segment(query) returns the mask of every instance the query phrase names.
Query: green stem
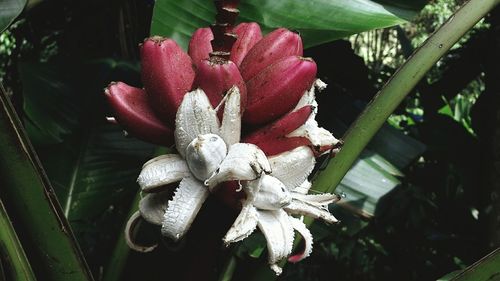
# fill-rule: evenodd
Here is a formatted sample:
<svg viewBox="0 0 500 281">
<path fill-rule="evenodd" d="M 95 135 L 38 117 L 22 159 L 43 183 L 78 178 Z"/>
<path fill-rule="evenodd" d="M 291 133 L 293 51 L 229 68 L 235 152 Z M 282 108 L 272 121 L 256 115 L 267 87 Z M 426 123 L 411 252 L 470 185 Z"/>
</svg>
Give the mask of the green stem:
<svg viewBox="0 0 500 281">
<path fill-rule="evenodd" d="M 125 223 L 121 231 L 108 264 L 105 269 L 104 277 L 103 277 L 102 281 L 116 281 L 121 280 L 121 277 L 131 250 L 126 243 L 125 239 L 125 235 L 123 230 L 125 229 Z M 137 192 L 136 196 L 133 201 L 127 217 L 127 221 L 138 209 L 138 205 L 141 198 L 140 192 Z"/>
<path fill-rule="evenodd" d="M 8 280 L 28 281 L 37 280 L 32 270 L 28 260 L 12 225 L 7 213 L 1 200 L 0 201 L 0 260 L 4 260 L 8 262 L 9 266 L 11 272 L 3 272 L 10 277 Z"/>
<path fill-rule="evenodd" d="M 367 144 L 405 97 L 424 76 L 427 72 L 458 40 L 492 9 L 498 4 L 500 0 L 469 0 L 433 34 L 427 40 L 405 63 L 384 86 L 382 90 L 378 93 L 346 133 L 343 138 L 345 144 L 342 149 L 329 164 L 316 180 L 314 184 L 314 189 L 323 192 L 333 192 Z"/>
<path fill-rule="evenodd" d="M 237 265 L 237 259 L 235 255 L 233 254 L 232 253 L 228 260 L 226 266 L 225 264 L 224 269 L 220 277 L 219 276 L 219 281 L 231 281 Z"/>
<path fill-rule="evenodd" d="M 19 119 L 1 85 L 0 86 L 0 130 L 1 134 L 0 141 L 0 197 L 4 203 L 21 242 L 31 263 L 34 271 L 39 279 L 55 281 L 62 280 L 87 281 L 93 279 L 73 234 L 69 224 L 64 215 L 46 175 L 28 139 Z"/>
</svg>

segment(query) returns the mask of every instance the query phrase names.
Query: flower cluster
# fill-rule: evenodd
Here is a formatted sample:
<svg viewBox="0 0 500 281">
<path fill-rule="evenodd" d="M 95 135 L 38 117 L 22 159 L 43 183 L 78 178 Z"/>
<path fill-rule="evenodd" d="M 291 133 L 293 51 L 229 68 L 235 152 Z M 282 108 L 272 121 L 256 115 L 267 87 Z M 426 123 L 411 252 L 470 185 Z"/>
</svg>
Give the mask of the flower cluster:
<svg viewBox="0 0 500 281">
<path fill-rule="evenodd" d="M 134 243 L 129 232 L 140 218 L 161 226 L 162 234 L 174 240 L 179 240 L 185 235 L 207 197 L 215 189 L 227 189 L 227 183 L 238 181 L 243 193 L 241 212 L 223 240 L 226 245 L 243 240 L 258 227 L 266 238 L 271 268 L 278 274 L 282 272 L 277 264 L 283 257 L 295 262 L 308 256 L 312 248 L 312 236 L 300 218 L 303 214 L 332 223 L 337 221 L 329 212 L 327 206 L 340 198 L 332 194 L 308 195 L 311 184 L 307 179 L 315 164 L 315 157 L 336 148 L 339 142 L 327 130 L 320 128 L 315 120 L 317 109 L 314 92 L 327 86 L 316 78 L 316 64 L 311 58 L 302 58 L 302 42 L 300 36 L 281 27 L 262 38 L 259 25 L 255 23 L 243 23 L 232 29 L 237 36 L 228 61 L 211 55 L 213 35 L 209 28 L 202 28 L 193 33 L 187 54 L 171 39 L 153 37 L 145 40 L 141 47 L 142 78 L 145 89 L 135 88 L 120 82 L 110 84 L 105 93 L 114 111 L 114 117 L 130 134 L 149 142 L 169 146 L 174 144 L 178 154 L 161 155 L 145 163 L 137 180 L 144 195 L 139 205 L 139 211 L 129 220 L 126 231 L 128 244 L 138 251 L 151 251 L 154 247 L 144 247 Z M 295 231 L 302 235 L 306 245 L 303 252 L 290 257 Z M 170 198 L 168 188 L 178 182 L 174 195 Z M 241 197 L 232 192 L 234 200 Z"/>
</svg>

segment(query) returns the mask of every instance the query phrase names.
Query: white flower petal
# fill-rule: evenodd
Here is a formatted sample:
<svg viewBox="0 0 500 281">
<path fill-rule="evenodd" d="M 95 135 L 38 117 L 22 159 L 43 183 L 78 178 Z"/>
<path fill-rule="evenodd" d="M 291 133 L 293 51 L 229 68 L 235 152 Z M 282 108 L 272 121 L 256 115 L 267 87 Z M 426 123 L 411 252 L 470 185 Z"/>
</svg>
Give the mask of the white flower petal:
<svg viewBox="0 0 500 281">
<path fill-rule="evenodd" d="M 262 173 L 271 173 L 271 168 L 269 162 L 263 152 L 256 146 L 252 144 L 242 143 L 236 143 L 230 147 L 227 155 L 221 164 L 219 168 L 209 179 L 205 181 L 205 184 L 211 188 L 215 187 L 218 184 L 226 181 L 239 180 L 254 180 L 260 177 Z"/>
<path fill-rule="evenodd" d="M 163 220 L 164 214 L 167 208 L 167 204 L 169 195 L 169 192 L 162 192 L 158 193 L 153 193 L 147 194 L 140 200 L 139 205 L 139 211 L 141 215 L 147 222 L 158 225 L 161 225 Z"/>
<path fill-rule="evenodd" d="M 328 85 L 319 79 L 316 79 L 316 80 L 309 90 L 304 93 L 304 94 L 299 101 L 293 111 L 295 111 L 303 107 L 308 105 L 312 105 L 313 107 L 317 108 L 317 103 L 315 99 L 315 90 L 321 91 L 325 89 Z M 314 117 L 314 119 L 317 112 L 316 110 L 314 113 L 313 111 Z"/>
<path fill-rule="evenodd" d="M 318 194 L 302 194 L 294 192 L 293 191 L 292 196 L 293 198 L 302 201 L 306 202 L 309 204 L 314 205 L 319 207 L 324 206 L 326 207 L 330 204 L 338 202 L 341 198 L 339 195 L 332 194 L 328 193 Z"/>
<path fill-rule="evenodd" d="M 225 245 L 229 245 L 231 243 L 237 242 L 242 240 L 246 238 L 255 230 L 257 226 L 258 216 L 257 209 L 253 205 L 249 204 L 244 204 L 241 211 L 239 215 L 223 239 Z"/>
<path fill-rule="evenodd" d="M 313 147 L 317 148 L 317 150 L 327 148 L 332 148 L 338 144 L 339 140 L 334 137 L 329 131 L 323 128 L 319 127 L 317 121 L 311 116 L 315 115 L 313 113 L 306 122 L 306 123 L 289 134 L 288 133 L 287 137 L 304 137 L 310 140 Z M 325 151 L 326 154 L 329 151 Z"/>
<path fill-rule="evenodd" d="M 260 187 L 253 201 L 253 205 L 260 210 L 277 210 L 287 205 L 291 202 L 292 198 L 290 193 L 282 182 L 276 178 L 272 176 L 268 175 L 263 175 L 260 181 L 256 180 L 252 182 L 260 182 Z"/>
<path fill-rule="evenodd" d="M 240 93 L 239 89 L 235 85 L 227 92 L 227 98 L 225 104 L 224 111 L 221 128 L 220 129 L 220 134 L 226 143 L 228 147 L 240 141 L 241 131 L 241 110 Z"/>
<path fill-rule="evenodd" d="M 190 175 L 188 167 L 185 161 L 177 154 L 167 154 L 152 159 L 145 163 L 139 176 L 137 181 L 144 192 L 153 192 L 158 191 L 157 188 L 167 184 L 173 183 L 181 180 L 181 179 Z"/>
<path fill-rule="evenodd" d="M 305 180 L 302 184 L 294 189 L 290 190 L 293 191 L 295 193 L 306 194 L 308 193 L 312 185 L 312 184 L 309 180 Z"/>
<path fill-rule="evenodd" d="M 295 199 L 293 199 L 291 203 L 283 208 L 288 214 L 297 215 L 303 215 L 308 216 L 314 218 L 319 218 L 323 220 L 328 223 L 337 223 L 338 221 L 328 210 L 326 207 L 319 207 L 315 205 L 302 201 Z"/>
<path fill-rule="evenodd" d="M 290 191 L 302 184 L 307 178 L 313 169 L 315 164 L 314 154 L 310 148 L 306 146 L 302 146 L 290 151 L 284 152 L 275 156 L 270 157 L 269 160 L 272 171 L 272 175 L 280 180 Z"/>
<path fill-rule="evenodd" d="M 153 250 L 157 247 L 157 244 L 149 246 L 146 246 L 140 245 L 136 243 L 135 242 L 132 237 L 134 236 L 135 228 L 142 218 L 139 212 L 137 211 L 130 217 L 127 223 L 124 231 L 125 236 L 125 240 L 128 246 L 132 249 L 136 251 L 146 253 L 144 252 L 149 252 Z"/>
<path fill-rule="evenodd" d="M 297 218 L 289 217 L 290 222 L 293 228 L 302 236 L 305 246 L 302 252 L 298 254 L 293 255 L 288 258 L 288 261 L 295 263 L 300 261 L 309 256 L 312 252 L 313 238 L 309 230 L 303 222 Z"/>
<path fill-rule="evenodd" d="M 320 80 L 318 78 L 310 89 L 311 90 L 306 91 L 297 105 L 294 110 L 294 111 L 299 109 L 307 105 L 311 105 L 316 108 L 309 117 L 305 124 L 295 130 L 286 136 L 289 137 L 305 137 L 309 139 L 314 147 L 321 148 L 329 148 L 333 147 L 338 144 L 339 140 L 336 139 L 329 131 L 325 129 L 320 127 L 315 119 L 316 118 L 318 105 L 315 99 L 315 90 L 317 89 L 320 91 L 326 88 L 326 84 Z"/>
<path fill-rule="evenodd" d="M 282 209 L 275 211 L 258 211 L 259 217 L 258 226 L 266 238 L 268 251 L 268 261 L 274 271 L 278 276 L 281 272 L 281 268 L 276 264 L 281 260 L 287 257 L 291 253 L 293 246 L 294 234 L 294 230 L 290 222 L 289 217 Z"/>
<path fill-rule="evenodd" d="M 198 136 L 211 133 L 219 135 L 219 121 L 214 110 L 211 105 L 205 93 L 200 89 L 196 89 L 195 91 L 189 92 L 185 95 L 181 104 L 178 109 L 175 122 L 175 137 L 176 147 L 179 153 L 184 156 L 186 148 L 192 140 Z"/>
<path fill-rule="evenodd" d="M 198 212 L 209 194 L 208 190 L 202 183 L 191 177 L 185 178 L 180 182 L 178 189 L 175 192 L 174 197 L 168 202 L 168 206 L 164 216 L 162 227 L 162 234 L 176 241 L 183 237 L 186 232 L 188 231 Z"/>
</svg>

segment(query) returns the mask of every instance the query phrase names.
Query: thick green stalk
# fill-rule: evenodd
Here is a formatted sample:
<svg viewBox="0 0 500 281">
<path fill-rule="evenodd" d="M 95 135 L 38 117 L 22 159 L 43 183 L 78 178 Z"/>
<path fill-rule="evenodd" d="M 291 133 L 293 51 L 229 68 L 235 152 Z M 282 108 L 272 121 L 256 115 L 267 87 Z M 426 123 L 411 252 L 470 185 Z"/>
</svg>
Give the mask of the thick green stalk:
<svg viewBox="0 0 500 281">
<path fill-rule="evenodd" d="M 7 213 L 1 200 L 0 201 L 0 258 L 9 264 L 10 271 L 4 273 L 8 276 L 12 278 L 8 280 L 27 281 L 34 281 L 36 278 L 32 270 L 28 260 L 12 225 Z"/>
<path fill-rule="evenodd" d="M 56 281 L 86 281 L 93 279 L 69 225 L 63 213 L 51 186 L 28 139 L 19 119 L 3 89 L 0 84 L 0 175 L 0 197 L 4 203 L 27 256 L 38 279 Z"/>
<path fill-rule="evenodd" d="M 499 280 L 498 277 L 500 274 L 500 248 L 498 248 L 492 252 L 464 270 L 460 272 L 456 272 L 446 276 L 452 275 L 454 277 L 446 278 L 442 278 L 438 280 L 469 281 L 478 281 Z"/>
<path fill-rule="evenodd" d="M 121 231 L 114 248 L 113 252 L 109 261 L 105 269 L 104 276 L 102 281 L 117 281 L 121 280 L 121 277 L 131 250 L 126 243 L 125 238 L 125 234 L 123 230 L 125 229 L 125 223 Z M 138 209 L 138 205 L 140 201 L 141 197 L 140 192 L 137 192 L 136 196 L 133 201 L 127 217 L 127 221 Z"/>
<path fill-rule="evenodd" d="M 493 8 L 498 4 L 500 0 L 469 0 L 434 33 L 427 40 L 406 62 L 385 85 L 382 90 L 378 93 L 346 133 L 343 138 L 345 144 L 342 149 L 315 181 L 313 189 L 323 192 L 333 192 L 368 143 L 396 108 L 406 96 L 424 76 L 431 67 L 470 29 Z"/>
</svg>

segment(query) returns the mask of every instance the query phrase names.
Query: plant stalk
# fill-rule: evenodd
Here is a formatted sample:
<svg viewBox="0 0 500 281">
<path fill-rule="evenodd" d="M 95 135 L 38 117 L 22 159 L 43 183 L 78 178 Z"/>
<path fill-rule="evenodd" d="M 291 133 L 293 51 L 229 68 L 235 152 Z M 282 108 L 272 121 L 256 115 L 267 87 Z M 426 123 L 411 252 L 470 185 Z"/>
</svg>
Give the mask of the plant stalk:
<svg viewBox="0 0 500 281">
<path fill-rule="evenodd" d="M 239 0 L 215 0 L 214 3 L 217 11 L 215 24 L 211 25 L 211 28 L 214 38 L 211 42 L 213 51 L 210 54 L 210 58 L 214 61 L 220 60 L 226 63 L 229 59 L 232 47 L 237 38 L 236 34 L 234 34 L 232 30 L 239 13 L 237 7 L 239 3 Z"/>
<path fill-rule="evenodd" d="M 28 281 L 33 281 L 37 279 L 34 274 L 24 251 L 19 240 L 1 200 L 0 201 L 0 261 L 7 261 L 10 272 L 3 272 L 10 278 L 7 280 Z"/>
<path fill-rule="evenodd" d="M 469 30 L 492 9 L 498 4 L 500 0 L 469 0 L 437 30 L 426 41 L 399 69 L 367 106 L 343 137 L 344 145 L 341 150 L 318 177 L 314 183 L 314 189 L 321 192 L 333 192 L 368 143 L 392 113 L 406 96 L 449 49 Z"/>
</svg>

